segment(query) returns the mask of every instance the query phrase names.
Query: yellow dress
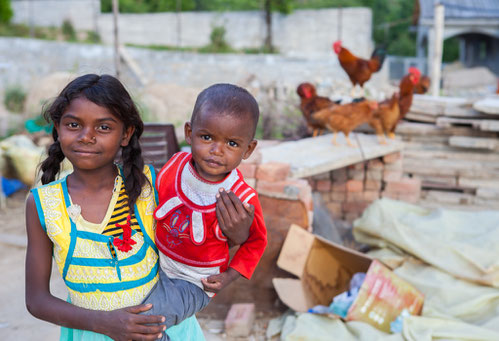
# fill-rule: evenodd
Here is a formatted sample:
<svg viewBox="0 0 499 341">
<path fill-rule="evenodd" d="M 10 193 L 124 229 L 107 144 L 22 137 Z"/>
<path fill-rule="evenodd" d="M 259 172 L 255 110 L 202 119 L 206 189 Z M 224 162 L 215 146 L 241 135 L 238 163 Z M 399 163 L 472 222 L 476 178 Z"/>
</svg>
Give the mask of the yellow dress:
<svg viewBox="0 0 499 341">
<path fill-rule="evenodd" d="M 114 219 L 113 214 L 119 200 L 122 187 L 121 176 L 118 176 L 110 203 L 106 215 L 101 224 L 94 224 L 84 220 L 77 205 L 72 204 L 67 188 L 66 178 L 39 187 L 32 190 L 41 224 L 54 245 L 53 255 L 59 271 L 67 287 L 69 294 L 68 300 L 74 305 L 88 309 L 108 311 L 139 304 L 143 301 L 158 280 L 158 252 L 154 242 L 154 232 L 156 225 L 152 215 L 157 203 L 157 194 L 154 188 L 155 174 L 153 168 L 146 165 L 144 172 L 152 185 L 145 185 L 136 203 L 132 223 L 131 238 L 134 242 L 131 250 L 127 252 L 120 251 L 113 243 L 114 239 L 119 237 L 109 232 L 108 223 Z M 182 340 L 203 340 L 202 333 L 196 320 L 194 316 L 180 324 L 169 329 L 168 334 L 178 332 Z M 107 340 L 106 336 L 87 331 L 80 331 L 63 328 L 61 334 L 61 340 Z M 178 339 L 171 334 L 173 340 Z"/>
</svg>

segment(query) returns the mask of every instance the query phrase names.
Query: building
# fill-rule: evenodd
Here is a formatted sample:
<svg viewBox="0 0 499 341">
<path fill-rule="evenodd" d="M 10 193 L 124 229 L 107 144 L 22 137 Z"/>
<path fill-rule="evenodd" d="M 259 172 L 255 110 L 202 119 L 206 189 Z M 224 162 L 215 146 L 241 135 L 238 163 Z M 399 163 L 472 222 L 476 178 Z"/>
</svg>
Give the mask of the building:
<svg viewBox="0 0 499 341">
<path fill-rule="evenodd" d="M 436 3 L 441 3 L 445 8 L 444 39 L 458 37 L 460 42 L 459 55 L 460 62 L 467 67 L 486 66 L 499 76 L 499 0 L 416 0 L 416 12 L 418 16 L 417 43 L 417 57 L 430 56 L 432 52 L 434 31 L 433 23 L 434 7 Z"/>
</svg>

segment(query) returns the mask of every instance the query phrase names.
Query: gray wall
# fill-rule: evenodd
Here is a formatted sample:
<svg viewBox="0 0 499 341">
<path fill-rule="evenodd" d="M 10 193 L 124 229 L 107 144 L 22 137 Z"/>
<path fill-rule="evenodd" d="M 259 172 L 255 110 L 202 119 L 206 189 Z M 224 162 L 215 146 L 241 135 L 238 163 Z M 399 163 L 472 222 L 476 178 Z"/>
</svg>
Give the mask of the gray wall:
<svg viewBox="0 0 499 341">
<path fill-rule="evenodd" d="M 11 4 L 14 14 L 12 21 L 18 23 L 32 24 L 36 26 L 49 26 L 60 27 L 64 20 L 69 19 L 73 24 L 75 28 L 83 30 L 93 30 L 97 31 L 98 18 L 100 14 L 100 0 L 11 0 Z"/>
<path fill-rule="evenodd" d="M 209 37 L 213 27 L 223 25 L 227 30 L 226 38 L 231 46 L 237 48 L 262 46 L 265 36 L 265 25 L 262 11 L 246 11 L 242 12 L 182 12 L 179 16 L 175 13 L 121 14 L 119 19 L 120 37 L 121 43 L 130 43 L 144 45 L 161 45 L 199 47 L 209 43 Z M 372 14 L 369 8 L 345 8 L 341 10 L 335 9 L 309 10 L 297 10 L 288 15 L 273 13 L 273 34 L 274 44 L 281 53 L 292 56 L 307 56 L 332 55 L 331 43 L 338 38 L 338 19 L 342 17 L 342 39 L 346 47 L 363 57 L 369 56 L 373 46 L 371 38 Z M 100 0 L 18 0 L 12 2 L 14 13 L 13 21 L 17 23 L 32 23 L 37 26 L 60 26 L 64 19 L 70 19 L 77 29 L 99 31 L 104 43 L 112 43 L 112 14 L 100 14 Z"/>
</svg>

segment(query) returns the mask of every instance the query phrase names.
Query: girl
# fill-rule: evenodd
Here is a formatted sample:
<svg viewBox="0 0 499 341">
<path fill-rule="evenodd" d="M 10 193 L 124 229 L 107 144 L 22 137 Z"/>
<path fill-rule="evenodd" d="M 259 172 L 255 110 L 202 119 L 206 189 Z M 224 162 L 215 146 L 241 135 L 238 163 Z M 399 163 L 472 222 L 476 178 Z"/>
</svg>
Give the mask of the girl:
<svg viewBox="0 0 499 341">
<path fill-rule="evenodd" d="M 36 317 L 62 326 L 61 340 L 131 340 L 154 340 L 162 336 L 164 316 L 146 315 L 139 314 L 150 309 L 152 304 L 140 305 L 158 280 L 158 253 L 153 241 L 155 225 L 152 214 L 156 206 L 157 194 L 153 187 L 155 175 L 151 167 L 144 167 L 139 140 L 143 130 L 143 123 L 131 98 L 121 83 L 113 76 L 88 74 L 77 78 L 68 84 L 45 112 L 46 119 L 54 124 L 52 135 L 55 142 L 50 146 L 47 159 L 41 165 L 43 185 L 32 190 L 26 202 L 26 221 L 28 241 L 26 260 L 26 305 L 30 313 Z M 174 340 L 204 340 L 203 334 L 194 316 L 167 330 L 167 334 Z M 52 255 L 70 294 L 67 302 L 52 296 L 49 289 Z M 64 157 L 73 164 L 73 172 L 62 180 L 54 181 Z M 228 229 L 230 240 L 245 240 L 241 233 Z M 121 149 L 122 168 L 118 168 L 114 162 Z"/>
</svg>

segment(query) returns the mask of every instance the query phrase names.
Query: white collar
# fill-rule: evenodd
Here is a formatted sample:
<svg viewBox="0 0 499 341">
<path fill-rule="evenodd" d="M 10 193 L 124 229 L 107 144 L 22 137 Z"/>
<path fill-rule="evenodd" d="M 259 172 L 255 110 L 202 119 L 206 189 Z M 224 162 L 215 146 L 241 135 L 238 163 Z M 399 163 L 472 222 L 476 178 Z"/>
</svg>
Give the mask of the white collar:
<svg viewBox="0 0 499 341">
<path fill-rule="evenodd" d="M 181 171 L 181 190 L 185 196 L 195 204 L 201 206 L 206 206 L 216 204 L 216 196 L 218 193 L 220 188 L 224 188 L 227 191 L 231 189 L 235 183 L 240 179 L 236 169 L 232 170 L 226 178 L 219 182 L 209 182 L 201 178 L 196 171 L 191 162 L 187 162 Z"/>
</svg>

